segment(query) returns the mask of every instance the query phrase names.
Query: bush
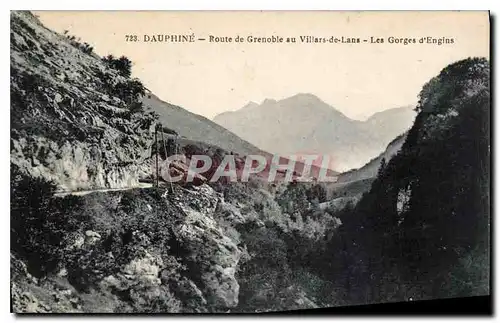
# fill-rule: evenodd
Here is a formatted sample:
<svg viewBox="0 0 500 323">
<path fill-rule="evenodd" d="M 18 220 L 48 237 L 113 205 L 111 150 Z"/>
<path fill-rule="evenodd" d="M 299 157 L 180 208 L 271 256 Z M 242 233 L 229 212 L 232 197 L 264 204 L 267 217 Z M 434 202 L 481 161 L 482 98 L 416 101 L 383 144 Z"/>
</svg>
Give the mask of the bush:
<svg viewBox="0 0 500 323">
<path fill-rule="evenodd" d="M 62 199 L 52 199 L 56 187 L 52 182 L 39 178 L 33 178 L 21 173 L 15 165 L 11 165 L 11 250 L 21 258 L 26 260 L 29 271 L 34 275 L 39 277 L 55 270 L 63 258 L 64 254 L 61 245 L 66 232 L 77 229 L 79 221 L 68 216 L 64 210 L 78 208 L 75 197 L 69 197 Z"/>
<path fill-rule="evenodd" d="M 92 54 L 93 50 L 93 47 L 89 44 L 86 42 L 82 43 L 80 42 L 80 38 L 76 38 L 75 36 L 71 35 L 69 35 L 67 29 L 66 31 L 65 29 L 64 34 L 69 41 L 72 46 L 80 50 L 86 54 Z"/>
<path fill-rule="evenodd" d="M 101 80 L 102 91 L 111 97 L 116 97 L 121 99 L 126 104 L 129 109 L 130 113 L 135 113 L 144 112 L 144 107 L 140 99 L 146 94 L 146 89 L 142 83 L 139 79 L 128 79 L 124 81 L 116 81 L 112 74 L 98 70 L 95 75 Z"/>
<path fill-rule="evenodd" d="M 132 113 L 140 113 L 144 112 L 144 107 L 142 103 L 143 102 L 133 102 L 130 106 L 129 111 Z"/>
<path fill-rule="evenodd" d="M 280 238 L 280 230 L 271 224 L 269 227 L 255 228 L 249 224 L 245 224 L 237 228 L 241 234 L 241 239 L 246 245 L 251 259 L 247 262 L 243 264 L 237 275 L 237 279 L 240 285 L 240 290 L 238 310 L 246 312 L 259 310 L 259 311 L 275 309 L 280 307 L 280 291 L 290 286 L 290 270 L 287 259 L 287 247 L 285 241 Z"/>
<path fill-rule="evenodd" d="M 130 104 L 138 102 L 141 97 L 145 95 L 145 87 L 139 79 L 132 79 L 125 82 L 119 82 L 114 85 L 113 89 L 114 93 L 123 99 Z"/>
<path fill-rule="evenodd" d="M 121 58 L 116 58 L 112 55 L 110 53 L 110 55 L 103 57 L 102 60 L 110 67 L 116 70 L 123 76 L 127 78 L 129 78 L 131 75 L 132 61 L 126 57 L 124 56 L 119 57 Z"/>
</svg>

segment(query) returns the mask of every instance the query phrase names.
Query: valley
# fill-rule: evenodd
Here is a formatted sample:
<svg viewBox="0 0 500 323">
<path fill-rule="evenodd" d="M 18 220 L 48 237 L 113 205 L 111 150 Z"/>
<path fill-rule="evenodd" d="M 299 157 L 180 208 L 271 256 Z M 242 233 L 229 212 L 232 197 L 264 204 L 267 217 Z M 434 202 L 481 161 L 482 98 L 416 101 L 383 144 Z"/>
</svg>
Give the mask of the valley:
<svg viewBox="0 0 500 323">
<path fill-rule="evenodd" d="M 281 100 L 267 99 L 260 104 L 251 101 L 241 109 L 216 116 L 213 121 L 158 98 L 133 73 L 133 62 L 125 56 L 99 55 L 75 37 L 50 30 L 31 12 L 11 11 L 10 247 L 11 309 L 13 313 L 118 313 L 122 314 L 209 313 L 256 313 L 329 308 L 333 311 L 348 306 L 490 295 L 490 62 L 484 58 L 467 58 L 447 65 L 421 88 L 418 105 L 380 111 L 363 121 L 351 119 L 310 93 L 301 93 Z M 316 163 L 312 168 L 313 176 L 307 181 L 297 180 L 304 170 L 305 162 L 296 163 L 289 182 L 283 169 L 274 181 L 267 180 L 275 153 L 280 164 L 290 163 L 290 155 L 326 154 L 335 160 L 327 174 L 336 178 L 335 182 L 321 181 L 317 174 L 324 170 Z M 247 156 L 261 156 L 266 163 L 262 169 L 241 180 Z M 236 182 L 219 174 L 221 164 L 236 172 Z M 167 163 L 172 155 L 182 156 L 186 162 Z M 199 172 L 189 180 L 190 161 Z M 205 156 L 212 164 L 199 163 L 196 156 Z M 180 182 L 169 181 L 167 175 L 181 177 Z"/>
</svg>

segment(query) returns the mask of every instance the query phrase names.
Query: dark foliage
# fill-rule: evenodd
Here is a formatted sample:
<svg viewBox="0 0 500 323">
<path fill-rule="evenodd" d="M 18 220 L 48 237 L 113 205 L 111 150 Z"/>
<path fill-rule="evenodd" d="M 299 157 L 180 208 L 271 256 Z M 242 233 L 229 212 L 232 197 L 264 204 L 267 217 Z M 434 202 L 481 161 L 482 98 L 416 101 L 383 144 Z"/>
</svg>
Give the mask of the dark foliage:
<svg viewBox="0 0 500 323">
<path fill-rule="evenodd" d="M 381 168 L 369 192 L 365 194 L 350 216 L 342 217 L 343 225 L 340 231 L 340 237 L 331 246 L 332 250 L 342 250 L 342 255 L 332 256 L 331 261 L 343 261 L 345 265 L 331 274 L 346 277 L 345 282 L 353 302 L 374 302 L 396 300 L 411 296 L 416 299 L 465 296 L 488 293 L 489 261 L 489 176 L 490 172 L 489 131 L 489 65 L 485 59 L 468 59 L 448 66 L 439 75 L 423 87 L 417 109 L 419 113 L 401 151 Z M 481 265 L 472 266 L 475 261 Z"/>
<path fill-rule="evenodd" d="M 146 94 L 146 89 L 140 80 L 136 79 L 116 80 L 111 73 L 98 70 L 96 73 L 101 82 L 102 90 L 111 97 L 116 97 L 121 99 L 129 109 L 130 113 L 141 113 L 145 111 L 141 99 Z"/>
<path fill-rule="evenodd" d="M 55 190 L 55 185 L 42 179 L 34 178 L 22 174 L 15 165 L 11 165 L 11 250 L 27 262 L 28 270 L 34 275 L 39 277 L 55 270 L 64 257 L 64 253 L 61 246 L 65 233 L 79 229 L 81 219 L 69 216 L 64 210 L 78 208 L 78 202 L 72 197 L 56 200 L 52 199 L 52 195 Z"/>
<path fill-rule="evenodd" d="M 110 67 L 116 70 L 123 76 L 127 78 L 131 77 L 132 62 L 131 60 L 124 56 L 117 58 L 110 54 L 110 55 L 103 57 L 102 60 Z"/>
</svg>

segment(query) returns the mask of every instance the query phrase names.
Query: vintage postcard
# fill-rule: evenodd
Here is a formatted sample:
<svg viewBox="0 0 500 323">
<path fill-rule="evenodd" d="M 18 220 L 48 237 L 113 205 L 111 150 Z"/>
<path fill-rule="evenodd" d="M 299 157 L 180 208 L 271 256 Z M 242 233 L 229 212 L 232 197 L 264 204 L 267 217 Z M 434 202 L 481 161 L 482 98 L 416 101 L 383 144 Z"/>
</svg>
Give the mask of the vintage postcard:
<svg viewBox="0 0 500 323">
<path fill-rule="evenodd" d="M 11 308 L 14 313 L 243 313 L 337 310 L 356 312 L 360 305 L 394 304 L 402 307 L 451 298 L 452 308 L 428 306 L 439 312 L 485 311 L 491 291 L 490 280 L 490 15 L 485 11 L 11 11 L 10 19 Z M 475 306 L 456 306 L 462 299 Z"/>
</svg>

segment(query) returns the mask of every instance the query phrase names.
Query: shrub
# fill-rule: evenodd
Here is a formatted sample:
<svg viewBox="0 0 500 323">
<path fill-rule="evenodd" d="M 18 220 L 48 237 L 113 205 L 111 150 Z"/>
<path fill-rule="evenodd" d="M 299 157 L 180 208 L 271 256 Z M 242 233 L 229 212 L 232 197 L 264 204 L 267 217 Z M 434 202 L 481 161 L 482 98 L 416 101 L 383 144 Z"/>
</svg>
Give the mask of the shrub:
<svg viewBox="0 0 500 323">
<path fill-rule="evenodd" d="M 97 69 L 96 76 L 101 80 L 102 88 L 103 92 L 112 97 L 117 97 L 121 99 L 125 102 L 129 109 L 131 113 L 144 112 L 144 106 L 140 100 L 146 93 L 146 89 L 140 80 L 135 78 L 133 79 L 120 80 L 116 81 L 112 74 L 98 70 Z"/>
<path fill-rule="evenodd" d="M 271 224 L 269 227 L 253 228 L 250 224 L 246 224 L 239 227 L 241 235 L 241 239 L 246 245 L 251 259 L 243 265 L 237 274 L 237 278 L 240 285 L 240 293 L 238 310 L 246 311 L 267 310 L 275 308 L 280 302 L 279 292 L 290 285 L 290 270 L 287 259 L 287 247 L 285 241 L 280 238 L 280 230 Z"/>
<path fill-rule="evenodd" d="M 127 78 L 129 78 L 131 75 L 132 61 L 126 57 L 124 56 L 119 57 L 121 58 L 116 58 L 112 55 L 110 53 L 110 55 L 103 57 L 102 60 L 110 67 L 116 70 L 123 76 Z"/>
<path fill-rule="evenodd" d="M 39 178 L 33 178 L 21 173 L 15 165 L 11 165 L 11 250 L 26 261 L 30 272 L 34 275 L 39 277 L 56 269 L 59 262 L 63 259 L 64 253 L 61 246 L 65 233 L 78 227 L 78 220 L 71 218 L 63 211 L 78 207 L 76 199 L 72 197 L 61 199 L 53 199 L 52 195 L 56 188 L 52 182 Z"/>
<path fill-rule="evenodd" d="M 66 30 L 65 29 L 64 34 L 69 41 L 72 46 L 82 51 L 83 53 L 91 55 L 93 51 L 93 47 L 89 44 L 87 42 L 81 43 L 80 40 L 81 42 L 80 38 L 76 38 L 75 36 L 71 35 L 68 34 L 68 30 Z"/>
<path fill-rule="evenodd" d="M 144 107 L 142 103 L 143 102 L 133 102 L 130 106 L 129 110 L 130 110 L 131 113 L 140 113 L 144 112 Z"/>
<path fill-rule="evenodd" d="M 141 97 L 145 95 L 145 87 L 139 79 L 132 79 L 125 82 L 119 82 L 114 86 L 114 90 L 115 94 L 120 94 L 120 97 L 131 104 L 138 101 Z"/>
<path fill-rule="evenodd" d="M 82 46 L 80 48 L 83 52 L 87 54 L 91 54 L 93 51 L 93 47 L 89 44 L 85 42 L 84 42 Z"/>
</svg>

